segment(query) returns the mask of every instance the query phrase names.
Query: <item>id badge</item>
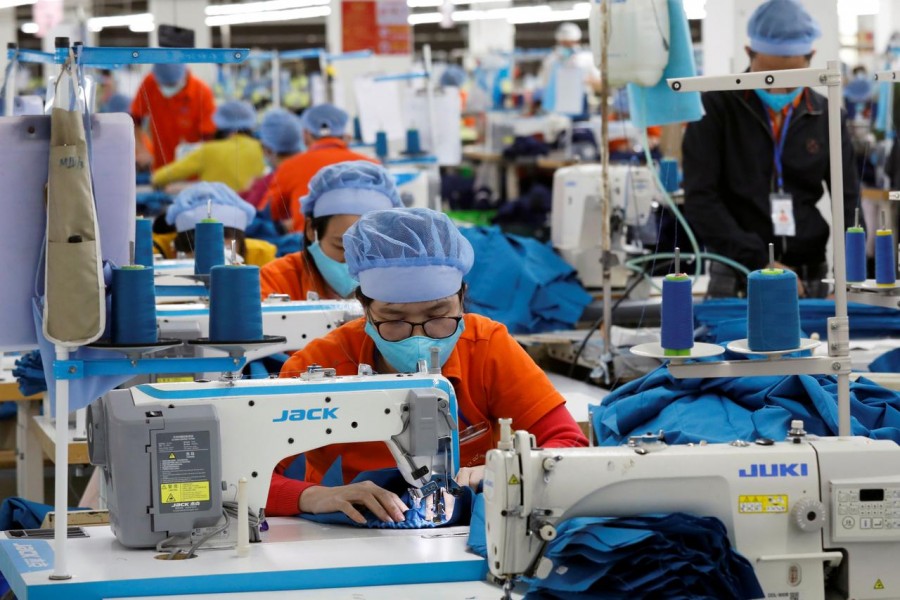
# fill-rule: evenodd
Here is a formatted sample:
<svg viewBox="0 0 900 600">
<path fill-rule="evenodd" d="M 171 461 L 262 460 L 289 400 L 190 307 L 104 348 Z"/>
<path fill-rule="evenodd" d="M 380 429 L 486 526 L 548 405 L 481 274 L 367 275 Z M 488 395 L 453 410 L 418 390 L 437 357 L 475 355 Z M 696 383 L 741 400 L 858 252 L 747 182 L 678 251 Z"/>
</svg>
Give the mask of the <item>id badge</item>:
<svg viewBox="0 0 900 600">
<path fill-rule="evenodd" d="M 783 192 L 779 192 L 770 194 L 771 217 L 773 223 L 774 235 L 779 236 L 792 237 L 796 235 L 796 226 L 793 209 L 793 201 L 791 195 Z"/>
</svg>

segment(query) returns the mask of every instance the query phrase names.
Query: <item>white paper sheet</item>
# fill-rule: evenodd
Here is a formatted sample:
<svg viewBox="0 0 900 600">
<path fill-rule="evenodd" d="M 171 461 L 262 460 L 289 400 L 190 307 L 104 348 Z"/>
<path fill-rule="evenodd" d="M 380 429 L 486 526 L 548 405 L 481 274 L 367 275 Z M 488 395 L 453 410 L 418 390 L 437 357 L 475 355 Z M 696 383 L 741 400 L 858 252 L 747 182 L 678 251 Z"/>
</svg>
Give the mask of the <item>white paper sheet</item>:
<svg viewBox="0 0 900 600">
<path fill-rule="evenodd" d="M 402 114 L 402 104 L 399 83 L 395 81 L 376 82 L 372 77 L 360 77 L 354 81 L 354 88 L 363 141 L 374 145 L 377 131 L 386 131 L 389 140 L 395 142 L 405 139 L 406 123 Z"/>
<path fill-rule="evenodd" d="M 423 150 L 437 156 L 439 164 L 443 166 L 454 166 L 460 164 L 462 156 L 462 146 L 460 133 L 461 121 L 461 99 L 457 88 L 447 87 L 434 93 L 434 111 L 437 137 L 433 146 L 426 96 L 424 91 L 407 93 L 406 108 L 407 127 L 414 127 L 418 129 Z"/>
<path fill-rule="evenodd" d="M 577 115 L 584 113 L 584 87 L 585 75 L 582 69 L 576 66 L 567 66 L 563 65 L 558 67 L 556 74 L 556 80 L 554 112 L 562 114 Z"/>
</svg>

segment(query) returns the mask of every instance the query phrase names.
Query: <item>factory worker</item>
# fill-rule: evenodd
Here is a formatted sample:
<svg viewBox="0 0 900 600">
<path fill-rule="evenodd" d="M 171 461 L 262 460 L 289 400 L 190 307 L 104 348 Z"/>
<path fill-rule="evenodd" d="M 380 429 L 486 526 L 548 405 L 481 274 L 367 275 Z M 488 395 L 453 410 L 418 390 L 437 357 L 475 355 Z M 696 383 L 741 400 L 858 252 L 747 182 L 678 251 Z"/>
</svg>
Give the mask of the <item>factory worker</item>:
<svg viewBox="0 0 900 600">
<path fill-rule="evenodd" d="M 209 86 L 195 76 L 182 64 L 157 64 L 142 82 L 132 103 L 130 111 L 135 124 L 137 162 L 140 167 L 151 166 L 155 170 L 173 161 L 177 146 L 182 142 L 194 143 L 209 139 L 215 134 L 216 128 L 213 119 L 215 108 L 214 96 Z M 151 137 L 153 150 L 152 157 L 140 141 L 143 127 Z"/>
<path fill-rule="evenodd" d="M 263 149 L 259 141 L 253 137 L 253 131 L 256 127 L 256 112 L 252 105 L 243 101 L 227 101 L 217 108 L 213 118 L 216 129 L 216 140 L 204 143 L 184 157 L 154 171 L 151 181 L 154 186 L 163 187 L 172 183 L 190 180 L 222 182 L 238 193 L 247 189 L 253 181 L 264 173 L 265 167 Z"/>
<path fill-rule="evenodd" d="M 347 113 L 331 104 L 319 104 L 308 109 L 301 117 L 304 142 L 307 150 L 283 162 L 275 172 L 264 202 L 270 208 L 272 219 L 285 224 L 288 229 L 299 232 L 304 231 L 304 217 L 300 205 L 300 199 L 307 194 L 309 182 L 318 171 L 328 165 L 346 161 L 365 160 L 375 162 L 368 157 L 349 150 L 346 135 L 349 118 Z"/>
<path fill-rule="evenodd" d="M 418 360 L 429 359 L 431 347 L 438 347 L 443 375 L 451 381 L 458 401 L 460 438 L 460 471 L 456 477 L 458 484 L 476 487 L 483 477 L 485 453 L 496 445 L 499 417 L 512 418 L 514 429 L 525 429 L 536 436 L 539 447 L 585 446 L 587 441 L 547 377 L 499 322 L 463 311 L 465 288 L 463 278 L 474 262 L 473 248 L 446 215 L 422 207 L 368 212 L 343 235 L 345 254 L 351 275 L 360 281 L 357 295 L 365 308 L 365 317 L 351 322 L 312 342 L 292 356 L 281 372 L 282 377 L 294 376 L 313 364 L 334 368 L 338 375 L 356 375 L 359 364 L 368 364 L 378 373 L 415 372 Z M 280 462 L 271 482 L 266 515 L 291 515 L 299 512 L 324 513 L 342 511 L 357 522 L 364 522 L 355 505 L 364 506 L 384 521 L 402 521 L 405 508 L 397 496 L 369 483 L 328 488 L 315 485 L 339 456 L 345 481 L 351 481 L 359 472 L 397 465 L 384 443 L 333 444 L 306 453 L 306 482 L 289 479 L 282 474 L 291 459 Z"/>
<path fill-rule="evenodd" d="M 382 166 L 365 161 L 350 161 L 324 167 L 314 176 L 309 185 L 309 193 L 301 199 L 304 216 L 305 248 L 301 251 L 284 256 L 266 265 L 260 272 L 262 299 L 266 299 L 270 294 L 288 294 L 292 300 L 307 300 L 311 291 L 320 299 L 333 299 L 350 297 L 357 286 L 356 280 L 350 276 L 344 256 L 343 234 L 368 211 L 401 207 L 402 203 L 391 176 Z"/>
<path fill-rule="evenodd" d="M 801 295 L 815 297 L 826 295 L 828 287 L 820 281 L 826 274 L 826 248 L 830 228 L 815 205 L 823 194 L 822 182 L 830 186 L 827 99 L 811 89 L 799 87 L 746 91 L 720 91 L 702 94 L 705 115 L 700 121 L 688 124 L 683 143 L 685 214 L 691 226 L 709 249 L 734 260 L 753 271 L 768 264 L 768 243 L 774 243 L 777 266 L 797 272 Z M 814 53 L 813 43 L 820 35 L 819 26 L 797 0 L 769 0 L 758 7 L 748 22 L 750 72 L 807 68 Z M 842 121 L 842 139 L 832 141 L 841 145 L 843 169 L 845 221 L 851 225 L 858 188 L 851 140 Z M 745 292 L 747 280 L 731 269 L 716 263 L 711 267 L 709 293 L 714 296 L 733 296 Z"/>
<path fill-rule="evenodd" d="M 164 256 L 170 258 L 178 255 L 193 256 L 194 246 L 194 232 L 196 224 L 209 216 L 223 224 L 226 250 L 226 258 L 230 257 L 231 241 L 235 240 L 237 252 L 246 264 L 261 266 L 274 259 L 276 252 L 275 246 L 265 241 L 245 238 L 244 231 L 257 212 L 251 205 L 240 198 L 231 188 L 220 182 L 200 182 L 187 187 L 177 195 L 165 214 L 164 223 L 154 222 L 154 244 L 161 249 Z M 175 229 L 173 233 L 164 230 L 165 225 Z"/>
<path fill-rule="evenodd" d="M 582 33 L 581 29 L 577 24 L 570 22 L 560 24 L 555 33 L 556 46 L 552 52 L 543 60 L 539 74 L 539 78 L 542 90 L 542 106 L 548 112 L 553 112 L 555 107 L 557 77 L 560 68 L 578 68 L 584 74 L 585 92 L 595 89 L 599 90 L 600 80 L 599 69 L 594 65 L 592 53 L 587 49 L 581 46 Z"/>
<path fill-rule="evenodd" d="M 256 207 L 260 207 L 271 184 L 275 172 L 282 163 L 299 152 L 303 149 L 303 134 L 300 119 L 290 111 L 276 107 L 266 112 L 259 126 L 258 135 L 263 151 L 263 157 L 269 172 L 256 180 L 246 192 L 240 193 L 241 197 Z"/>
</svg>

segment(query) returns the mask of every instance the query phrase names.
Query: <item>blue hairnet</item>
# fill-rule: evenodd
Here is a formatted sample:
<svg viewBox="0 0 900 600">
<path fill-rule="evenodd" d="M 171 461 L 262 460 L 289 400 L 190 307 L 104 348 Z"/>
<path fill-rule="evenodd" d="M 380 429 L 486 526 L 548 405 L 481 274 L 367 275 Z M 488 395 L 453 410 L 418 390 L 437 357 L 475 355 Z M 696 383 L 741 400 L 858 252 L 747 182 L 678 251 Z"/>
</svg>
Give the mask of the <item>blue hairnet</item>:
<svg viewBox="0 0 900 600">
<path fill-rule="evenodd" d="M 456 87 L 462 87 L 466 80 L 467 76 L 465 70 L 456 65 L 448 65 L 440 77 L 439 83 L 441 86 Z"/>
<path fill-rule="evenodd" d="M 463 276 L 472 268 L 474 257 L 472 246 L 445 214 L 424 208 L 398 208 L 367 213 L 344 234 L 345 259 L 351 275 L 359 281 L 361 290 L 366 296 L 380 301 L 396 303 L 431 301 L 453 295 L 461 288 Z"/>
<path fill-rule="evenodd" d="M 286 110 L 277 108 L 268 111 L 264 116 L 259 127 L 259 137 L 262 144 L 277 154 L 290 154 L 298 152 L 303 149 L 302 136 L 302 130 L 300 119 L 292 113 Z"/>
<path fill-rule="evenodd" d="M 320 104 L 309 108 L 302 114 L 302 124 L 304 129 L 316 137 L 340 137 L 344 135 L 345 129 L 349 119 L 348 113 L 331 104 Z"/>
<path fill-rule="evenodd" d="M 243 231 L 256 215 L 256 210 L 252 205 L 242 199 L 228 186 L 219 182 L 200 182 L 184 189 L 175 197 L 166 214 L 166 222 L 170 225 L 174 225 L 179 232 L 193 230 L 197 223 L 209 216 L 218 221 L 222 222 L 224 226 L 238 229 Z M 211 199 L 212 203 L 209 212 L 207 206 Z"/>
<path fill-rule="evenodd" d="M 874 83 L 864 78 L 850 80 L 844 88 L 844 95 L 847 100 L 854 103 L 860 103 L 865 102 L 871 99 L 874 93 L 875 89 Z"/>
<path fill-rule="evenodd" d="M 186 65 L 177 63 L 175 64 L 155 64 L 152 70 L 154 77 L 159 84 L 165 86 L 173 86 L 181 82 L 184 78 L 186 74 Z"/>
<path fill-rule="evenodd" d="M 393 178 L 385 169 L 376 163 L 361 160 L 337 163 L 322 168 L 310 181 L 308 194 L 301 199 L 303 214 L 318 217 L 340 214 L 362 215 L 373 210 L 383 210 L 402 206 Z"/>
<path fill-rule="evenodd" d="M 132 100 L 128 97 L 122 94 L 116 93 L 109 97 L 109 98 L 101 110 L 101 112 L 110 113 L 118 113 L 122 112 L 127 113 L 130 111 Z"/>
<path fill-rule="evenodd" d="M 809 54 L 812 50 L 812 43 L 822 35 L 818 24 L 797 0 L 768 0 L 756 9 L 749 20 L 747 28 L 751 50 L 765 54 L 779 56 L 800 56 Z"/>
<path fill-rule="evenodd" d="M 232 100 L 224 103 L 218 106 L 213 116 L 213 121 L 217 129 L 225 131 L 254 130 L 256 124 L 256 111 L 250 103 L 243 101 Z"/>
</svg>

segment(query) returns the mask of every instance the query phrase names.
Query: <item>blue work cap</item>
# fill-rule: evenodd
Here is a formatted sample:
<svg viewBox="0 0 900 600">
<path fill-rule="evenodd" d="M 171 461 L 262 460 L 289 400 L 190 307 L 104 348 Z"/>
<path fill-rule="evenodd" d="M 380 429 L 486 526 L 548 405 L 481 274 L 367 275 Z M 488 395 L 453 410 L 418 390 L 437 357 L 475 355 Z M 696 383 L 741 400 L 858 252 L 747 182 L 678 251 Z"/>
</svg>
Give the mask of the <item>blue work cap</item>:
<svg viewBox="0 0 900 600">
<path fill-rule="evenodd" d="M 797 0 L 768 0 L 756 9 L 748 22 L 747 31 L 750 41 L 750 49 L 759 53 L 777 56 L 797 56 L 808 55 L 812 50 L 813 41 L 822 35 L 818 24 Z"/>
<path fill-rule="evenodd" d="M 359 281 L 361 292 L 370 298 L 385 302 L 398 303 L 432 301 L 453 295 L 461 288 L 463 276 L 473 267 L 474 253 L 472 246 L 445 214 L 424 208 L 398 208 L 367 213 L 343 235 L 345 258 L 351 276 Z"/>
<path fill-rule="evenodd" d="M 213 118 L 214 124 L 218 130 L 227 131 L 252 130 L 256 127 L 256 111 L 249 102 L 233 100 L 225 102 L 218 107 L 214 113 Z"/>
<path fill-rule="evenodd" d="M 340 137 L 344 135 L 345 129 L 349 119 L 348 113 L 331 104 L 320 104 L 309 108 L 302 114 L 302 124 L 304 129 L 317 138 L 324 137 Z"/>
<path fill-rule="evenodd" d="M 154 77 L 159 84 L 165 86 L 174 86 L 182 82 L 186 74 L 186 65 L 177 63 L 175 64 L 155 64 L 152 70 Z"/>
<path fill-rule="evenodd" d="M 337 163 L 322 168 L 310 181 L 308 194 L 300 200 L 304 215 L 315 218 L 339 214 L 362 215 L 370 211 L 396 208 L 402 206 L 393 178 L 385 169 L 376 163 L 361 160 Z"/>
<path fill-rule="evenodd" d="M 844 96 L 849 102 L 856 103 L 866 102 L 871 99 L 875 90 L 874 82 L 864 78 L 857 78 L 848 82 L 844 88 Z"/>
<path fill-rule="evenodd" d="M 466 81 L 467 76 L 465 70 L 456 65 L 448 65 L 440 77 L 439 83 L 441 86 L 461 88 Z"/>
<path fill-rule="evenodd" d="M 200 182 L 184 189 L 175 197 L 166 214 L 166 223 L 175 226 L 178 232 L 193 230 L 198 222 L 209 217 L 221 222 L 227 227 L 231 227 L 243 231 L 255 216 L 256 210 L 252 205 L 242 199 L 228 186 L 219 182 Z M 209 212 L 207 206 L 211 199 L 212 203 Z"/>
<path fill-rule="evenodd" d="M 277 154 L 290 154 L 299 152 L 303 148 L 302 133 L 302 128 L 299 117 L 287 110 L 277 108 L 268 111 L 264 116 L 259 127 L 259 137 L 262 144 Z"/>
</svg>

